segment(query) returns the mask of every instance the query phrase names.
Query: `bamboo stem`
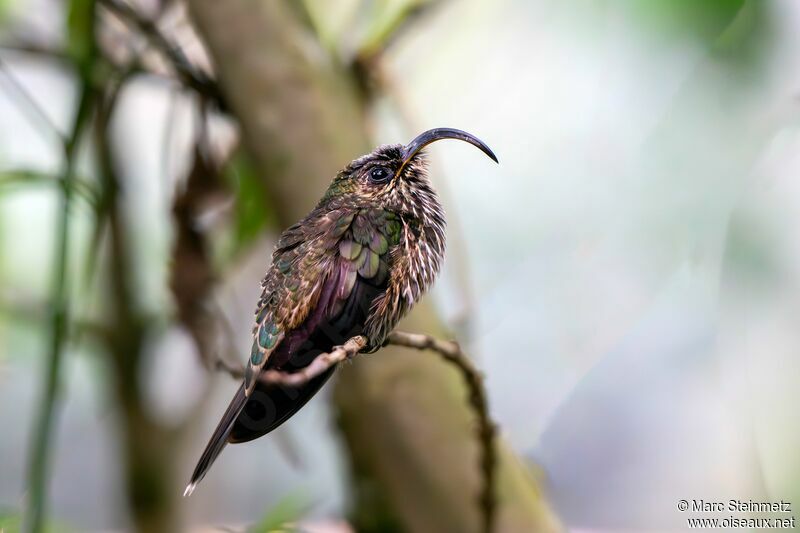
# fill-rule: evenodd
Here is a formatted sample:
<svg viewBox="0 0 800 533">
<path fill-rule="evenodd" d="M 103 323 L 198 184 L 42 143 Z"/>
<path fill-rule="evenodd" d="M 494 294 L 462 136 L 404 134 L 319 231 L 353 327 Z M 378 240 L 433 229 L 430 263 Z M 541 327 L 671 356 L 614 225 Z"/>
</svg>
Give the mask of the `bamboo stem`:
<svg viewBox="0 0 800 533">
<path fill-rule="evenodd" d="M 56 403 L 59 392 L 59 380 L 69 320 L 68 289 L 68 256 L 70 241 L 69 215 L 75 189 L 73 185 L 75 162 L 78 144 L 93 102 L 93 89 L 84 82 L 72 131 L 65 144 L 66 159 L 62 179 L 61 209 L 56 226 L 57 236 L 55 250 L 55 263 L 51 301 L 50 342 L 42 398 L 32 439 L 32 450 L 28 478 L 29 501 L 24 522 L 26 532 L 37 533 L 43 530 L 46 514 L 47 488 L 50 466 L 50 452 L 55 441 L 53 433 L 56 423 Z"/>
</svg>

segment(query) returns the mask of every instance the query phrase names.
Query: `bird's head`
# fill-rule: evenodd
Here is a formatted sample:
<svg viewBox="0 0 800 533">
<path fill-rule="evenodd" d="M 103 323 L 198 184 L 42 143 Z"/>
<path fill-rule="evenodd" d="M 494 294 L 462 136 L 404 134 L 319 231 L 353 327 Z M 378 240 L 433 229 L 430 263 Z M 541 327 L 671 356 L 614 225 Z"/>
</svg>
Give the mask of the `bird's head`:
<svg viewBox="0 0 800 533">
<path fill-rule="evenodd" d="M 448 128 L 436 128 L 424 132 L 407 144 L 381 145 L 370 153 L 353 161 L 337 174 L 330 186 L 323 201 L 343 202 L 353 206 L 364 207 L 379 207 L 396 212 L 408 212 L 419 215 L 426 207 L 425 203 L 435 201 L 435 195 L 428 179 L 424 152 L 423 148 L 429 144 L 442 139 L 455 139 L 467 142 L 478 148 L 494 161 L 498 161 L 491 149 L 478 138 L 464 131 Z"/>
</svg>

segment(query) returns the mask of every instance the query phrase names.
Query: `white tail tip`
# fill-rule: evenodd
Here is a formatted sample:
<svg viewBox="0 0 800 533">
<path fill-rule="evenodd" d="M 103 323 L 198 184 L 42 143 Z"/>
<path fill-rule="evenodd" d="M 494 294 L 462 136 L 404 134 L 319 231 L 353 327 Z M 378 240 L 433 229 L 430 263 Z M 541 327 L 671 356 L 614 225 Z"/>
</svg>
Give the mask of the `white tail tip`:
<svg viewBox="0 0 800 533">
<path fill-rule="evenodd" d="M 191 495 L 194 491 L 197 485 L 196 483 L 190 483 L 186 488 L 183 494 L 183 497 L 187 497 Z"/>
</svg>

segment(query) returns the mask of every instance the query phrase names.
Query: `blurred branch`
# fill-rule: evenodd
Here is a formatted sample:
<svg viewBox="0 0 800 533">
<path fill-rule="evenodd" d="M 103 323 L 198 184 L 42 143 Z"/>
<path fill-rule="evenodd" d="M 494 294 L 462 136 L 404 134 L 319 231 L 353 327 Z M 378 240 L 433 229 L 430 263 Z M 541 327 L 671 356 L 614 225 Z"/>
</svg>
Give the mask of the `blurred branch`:
<svg viewBox="0 0 800 533">
<path fill-rule="evenodd" d="M 69 55 L 62 50 L 51 46 L 32 41 L 28 41 L 22 38 L 12 37 L 9 41 L 0 43 L 0 50 L 22 54 L 28 54 L 42 58 L 65 62 L 70 60 Z"/>
<path fill-rule="evenodd" d="M 350 68 L 361 91 L 368 99 L 374 98 L 381 88 L 381 71 L 383 55 L 395 41 L 401 38 L 409 28 L 416 27 L 420 20 L 430 15 L 438 8 L 444 4 L 445 0 L 409 0 L 401 3 L 393 2 L 384 4 L 383 11 L 379 13 L 360 45 L 350 64 Z"/>
<path fill-rule="evenodd" d="M 447 362 L 456 366 L 460 371 L 469 391 L 469 401 L 478 418 L 479 427 L 478 436 L 482 452 L 481 467 L 483 478 L 483 487 L 479 502 L 483 512 L 483 531 L 490 533 L 493 529 L 496 507 L 495 484 L 497 456 L 494 445 L 495 427 L 489 416 L 488 404 L 481 374 L 474 366 L 471 361 L 462 351 L 459 345 L 453 341 L 442 341 L 428 335 L 396 331 L 389 335 L 388 344 L 423 350 L 431 350 L 438 354 Z"/>
<path fill-rule="evenodd" d="M 244 374 L 242 365 L 237 360 L 233 362 L 227 361 L 227 356 L 231 356 L 237 352 L 237 347 L 235 341 L 236 335 L 230 321 L 218 301 L 210 300 L 217 322 L 220 326 L 223 339 L 223 348 L 214 364 L 214 370 L 227 372 L 237 379 L 242 378 Z"/>
<path fill-rule="evenodd" d="M 39 325 L 46 320 L 50 311 L 49 302 L 37 299 L 35 296 L 14 294 L 3 290 L 0 294 L 0 316 L 29 327 Z M 106 325 L 93 320 L 77 317 L 73 311 L 70 317 L 70 325 L 66 342 L 75 344 L 79 343 L 85 338 L 100 342 L 107 338 L 110 333 Z"/>
<path fill-rule="evenodd" d="M 409 0 L 405 2 L 388 2 L 383 4 L 385 13 L 381 13 L 376 19 L 371 28 L 359 47 L 357 59 L 368 59 L 377 57 L 401 37 L 410 28 L 416 26 L 420 19 L 432 13 L 437 8 L 444 4 L 444 0 Z"/>
<path fill-rule="evenodd" d="M 63 50 L 23 39 L 12 39 L 11 42 L 0 43 L 0 50 L 7 52 L 29 55 L 36 58 L 52 60 L 73 67 L 70 55 Z M 139 57 L 134 57 L 129 63 L 123 63 L 104 53 L 102 59 L 107 67 L 119 74 L 125 73 L 146 75 L 162 81 L 181 82 L 168 72 L 161 72 L 146 63 Z M 94 59 L 99 66 L 101 57 Z"/>
<path fill-rule="evenodd" d="M 103 238 L 115 198 L 116 188 L 112 188 L 107 175 L 103 174 L 100 178 L 100 189 L 97 194 L 97 200 L 94 205 L 94 222 L 88 247 L 84 277 L 87 289 L 94 279 L 95 270 L 100 256 L 100 251 Z M 101 112 L 96 119 L 95 145 L 102 147 L 105 140 L 102 135 L 97 135 L 98 128 L 104 131 L 106 118 L 103 114 L 110 114 L 123 84 L 140 71 L 136 63 L 123 67 L 117 67 L 113 76 L 107 76 L 103 79 L 107 94 Z M 110 61 L 100 50 L 101 56 L 96 58 L 98 62 L 102 60 Z M 103 148 L 98 153 L 101 165 L 103 162 Z"/>
<path fill-rule="evenodd" d="M 148 412 L 142 379 L 141 365 L 145 348 L 145 340 L 152 330 L 153 321 L 138 305 L 134 274 L 136 252 L 130 249 L 128 229 L 121 192 L 123 184 L 109 134 L 109 124 L 126 77 L 108 87 L 96 116 L 94 133 L 101 181 L 105 196 L 105 216 L 109 237 L 109 260 L 110 290 L 107 291 L 111 306 L 108 318 L 110 325 L 106 346 L 111 360 L 110 388 L 119 410 L 120 428 L 123 446 L 122 463 L 125 475 L 126 493 L 135 530 L 150 533 L 169 533 L 182 530 L 175 491 L 171 490 L 178 449 L 176 443 L 181 427 L 165 426 Z"/>
<path fill-rule="evenodd" d="M 178 317 L 191 335 L 204 365 L 210 368 L 217 357 L 213 348 L 218 337 L 218 320 L 210 304 L 210 297 L 216 279 L 205 235 L 196 220 L 210 199 L 223 193 L 218 171 L 202 152 L 202 147 L 197 144 L 194 153 L 194 162 L 184 189 L 177 194 L 173 203 L 172 213 L 175 224 L 175 243 L 173 247 L 170 276 L 170 288 L 176 303 Z"/>
<path fill-rule="evenodd" d="M 298 371 L 290 373 L 272 369 L 265 370 L 259 377 L 259 381 L 266 384 L 296 387 L 304 384 L 325 372 L 335 365 L 355 356 L 366 346 L 367 340 L 362 336 L 354 336 L 341 345 L 334 348 L 331 352 L 318 355 L 310 364 Z M 230 373 L 234 378 L 241 379 L 244 375 L 243 369 L 239 367 L 233 367 L 228 363 L 219 360 L 218 367 Z"/>
<path fill-rule="evenodd" d="M 0 170 L 0 193 L 6 188 L 11 188 L 15 186 L 32 185 L 43 185 L 50 186 L 54 185 L 64 187 L 72 187 L 74 192 L 78 194 L 87 201 L 90 205 L 95 206 L 99 200 L 99 193 L 91 183 L 84 179 L 80 179 L 73 174 L 72 179 L 68 182 L 64 182 L 61 175 L 53 175 L 46 173 L 27 170 L 11 170 Z"/>
<path fill-rule="evenodd" d="M 69 323 L 67 284 L 68 254 L 70 243 L 69 218 L 73 194 L 75 188 L 72 184 L 79 140 L 88 120 L 93 104 L 95 94 L 88 81 L 84 80 L 81 89 L 78 107 L 72 130 L 65 144 L 66 162 L 61 180 L 64 184 L 60 212 L 56 226 L 57 237 L 56 242 L 54 279 L 51 300 L 51 319 L 50 348 L 45 377 L 44 394 L 34 431 L 28 483 L 30 493 L 25 522 L 26 532 L 40 532 L 44 526 L 47 478 L 49 473 L 49 454 L 51 446 L 55 443 L 53 428 L 55 424 L 55 405 L 57 398 L 62 356 Z"/>
<path fill-rule="evenodd" d="M 156 23 L 142 16 L 128 4 L 120 0 L 99 0 L 100 3 L 123 22 L 133 27 L 146 37 L 153 46 L 170 64 L 181 82 L 217 104 L 222 111 L 226 108 L 222 95 L 215 81 L 198 69 L 190 62 L 181 49 L 161 33 Z"/>
<path fill-rule="evenodd" d="M 65 158 L 64 168 L 61 180 L 63 184 L 60 213 L 55 228 L 56 238 L 52 293 L 51 300 L 50 348 L 46 365 L 43 398 L 34 429 L 28 481 L 29 499 L 24 522 L 25 532 L 38 533 L 43 530 L 45 522 L 50 452 L 55 441 L 54 431 L 61 365 L 69 327 L 68 269 L 70 241 L 70 218 L 72 199 L 75 188 L 72 184 L 81 136 L 91 116 L 97 94 L 88 67 L 96 58 L 96 45 L 94 29 L 94 0 L 81 1 L 68 4 L 69 18 L 84 17 L 86 22 L 79 33 L 69 35 L 74 39 L 72 45 L 80 45 L 82 54 L 78 60 L 84 62 L 79 65 L 80 78 L 79 99 L 72 129 L 68 137 L 62 140 Z"/>
<path fill-rule="evenodd" d="M 68 140 L 59 130 L 50 118 L 20 82 L 16 78 L 12 73 L 4 61 L 0 58 L 0 70 L 3 74 L 2 78 L 6 81 L 6 85 L 8 88 L 7 94 L 20 102 L 19 109 L 28 114 L 33 124 L 44 126 L 47 132 L 56 136 L 61 146 L 66 146 Z"/>
</svg>

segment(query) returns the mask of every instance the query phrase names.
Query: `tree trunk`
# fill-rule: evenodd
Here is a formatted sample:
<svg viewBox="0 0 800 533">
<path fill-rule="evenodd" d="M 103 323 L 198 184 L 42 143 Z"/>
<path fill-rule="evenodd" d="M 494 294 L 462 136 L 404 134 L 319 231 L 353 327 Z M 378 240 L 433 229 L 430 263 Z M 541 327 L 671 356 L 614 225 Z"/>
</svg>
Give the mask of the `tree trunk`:
<svg viewBox="0 0 800 533">
<path fill-rule="evenodd" d="M 364 107 L 352 78 L 320 48 L 288 3 L 276 0 L 188 0 L 191 15 L 212 56 L 226 101 L 241 126 L 243 141 L 252 154 L 283 226 L 294 223 L 312 208 L 337 170 L 371 148 L 367 138 Z M 335 395 L 340 424 L 354 470 L 355 506 L 353 517 L 359 530 L 388 530 L 389 524 L 410 532 L 477 531 L 480 523 L 477 500 L 481 485 L 474 417 L 467 404 L 466 389 L 457 372 L 433 355 L 391 347 L 382 349 L 377 355 L 361 357 L 340 372 Z M 501 442 L 498 477 L 498 531 L 548 531 L 560 528 L 525 468 Z M 444 328 L 429 303 L 422 302 L 401 326 L 405 329 L 443 336 Z"/>
</svg>

